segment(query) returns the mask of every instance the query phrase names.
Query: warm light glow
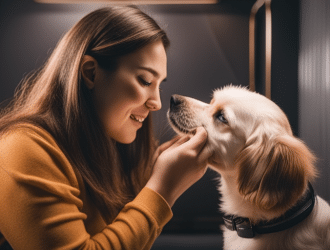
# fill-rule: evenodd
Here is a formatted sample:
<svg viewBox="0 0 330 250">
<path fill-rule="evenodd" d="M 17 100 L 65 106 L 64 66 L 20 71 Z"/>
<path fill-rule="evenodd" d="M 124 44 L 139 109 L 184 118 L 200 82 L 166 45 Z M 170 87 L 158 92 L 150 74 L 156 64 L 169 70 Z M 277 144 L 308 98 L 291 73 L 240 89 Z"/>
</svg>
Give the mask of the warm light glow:
<svg viewBox="0 0 330 250">
<path fill-rule="evenodd" d="M 119 4 L 123 4 L 128 5 L 132 4 L 136 5 L 153 4 L 215 4 L 219 2 L 219 0 L 36 0 L 34 1 L 39 3 L 56 4 L 66 4 L 87 3 L 100 3 Z"/>
</svg>

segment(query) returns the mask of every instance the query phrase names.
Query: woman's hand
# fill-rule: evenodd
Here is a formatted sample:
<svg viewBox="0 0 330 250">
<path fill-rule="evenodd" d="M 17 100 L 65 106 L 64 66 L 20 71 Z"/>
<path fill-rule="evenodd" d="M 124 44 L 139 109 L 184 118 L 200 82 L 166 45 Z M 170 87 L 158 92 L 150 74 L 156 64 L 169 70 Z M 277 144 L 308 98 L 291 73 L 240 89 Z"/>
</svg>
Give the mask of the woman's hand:
<svg viewBox="0 0 330 250">
<path fill-rule="evenodd" d="M 189 135 L 181 137 L 178 136 L 171 140 L 161 145 L 155 153 L 155 163 L 153 172 L 146 186 L 147 187 L 155 191 L 165 198 L 171 207 L 173 205 L 179 196 L 180 197 L 187 189 L 201 178 L 206 172 L 208 160 L 212 153 L 205 145 L 207 138 L 207 133 L 205 129 L 199 126 L 196 130 L 195 136 Z"/>
<path fill-rule="evenodd" d="M 180 135 L 176 135 L 175 137 L 168 141 L 164 143 L 159 146 L 158 147 L 155 152 L 153 156 L 152 163 L 152 165 L 153 167 L 158 158 L 160 154 L 171 146 L 181 138 L 181 136 Z"/>
</svg>

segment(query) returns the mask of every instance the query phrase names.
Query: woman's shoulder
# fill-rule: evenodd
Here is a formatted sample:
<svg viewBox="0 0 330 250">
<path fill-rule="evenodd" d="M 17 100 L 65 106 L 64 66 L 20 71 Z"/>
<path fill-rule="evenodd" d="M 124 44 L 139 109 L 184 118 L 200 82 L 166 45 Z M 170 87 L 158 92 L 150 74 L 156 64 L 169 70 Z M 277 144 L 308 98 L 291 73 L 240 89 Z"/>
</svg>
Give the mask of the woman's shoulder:
<svg viewBox="0 0 330 250">
<path fill-rule="evenodd" d="M 47 160 L 51 160 L 51 158 L 59 158 L 65 156 L 54 139 L 49 132 L 42 128 L 32 124 L 26 123 L 20 123 L 14 125 L 8 129 L 1 135 L 0 140 L 0 156 L 2 160 L 9 159 L 15 156 L 17 161 L 21 159 L 28 160 L 25 158 L 33 158 Z"/>
<path fill-rule="evenodd" d="M 13 126 L 4 133 L 0 139 L 0 166 L 5 172 L 13 177 L 20 179 L 41 178 L 46 180 L 65 183 L 78 188 L 76 174 L 67 158 L 49 132 L 42 128 L 28 123 L 22 123 Z"/>
<path fill-rule="evenodd" d="M 9 139 L 12 142 L 17 142 L 22 141 L 18 139 L 30 138 L 34 138 L 39 137 L 37 138 L 42 138 L 52 144 L 56 144 L 55 140 L 54 139 L 48 131 L 47 131 L 43 128 L 30 123 L 18 123 L 13 125 L 9 128 L 7 128 L 5 132 L 1 133 L 0 142 L 1 143 L 8 142 Z"/>
</svg>

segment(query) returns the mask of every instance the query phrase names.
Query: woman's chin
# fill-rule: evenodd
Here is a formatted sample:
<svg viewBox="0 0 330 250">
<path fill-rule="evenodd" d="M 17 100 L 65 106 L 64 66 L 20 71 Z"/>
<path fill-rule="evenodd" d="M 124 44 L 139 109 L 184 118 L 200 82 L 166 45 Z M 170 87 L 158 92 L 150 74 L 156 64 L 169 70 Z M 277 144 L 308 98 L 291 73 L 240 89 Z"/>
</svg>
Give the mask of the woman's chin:
<svg viewBox="0 0 330 250">
<path fill-rule="evenodd" d="M 129 133 L 128 135 L 128 133 L 122 136 L 117 136 L 111 138 L 118 142 L 122 144 L 131 144 L 136 138 L 136 132 L 134 133 Z"/>
</svg>

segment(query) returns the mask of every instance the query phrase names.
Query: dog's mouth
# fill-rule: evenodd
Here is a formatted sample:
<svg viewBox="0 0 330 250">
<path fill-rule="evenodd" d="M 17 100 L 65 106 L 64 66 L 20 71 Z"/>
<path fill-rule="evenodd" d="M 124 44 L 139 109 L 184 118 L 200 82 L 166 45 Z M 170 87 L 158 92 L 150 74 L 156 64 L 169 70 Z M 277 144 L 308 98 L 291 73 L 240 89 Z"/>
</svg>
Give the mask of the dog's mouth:
<svg viewBox="0 0 330 250">
<path fill-rule="evenodd" d="M 194 127 L 188 128 L 183 125 L 175 119 L 175 115 L 169 111 L 168 114 L 168 118 L 170 122 L 170 123 L 174 129 L 175 129 L 179 132 L 186 134 L 194 134 L 196 129 L 196 127 Z"/>
</svg>

